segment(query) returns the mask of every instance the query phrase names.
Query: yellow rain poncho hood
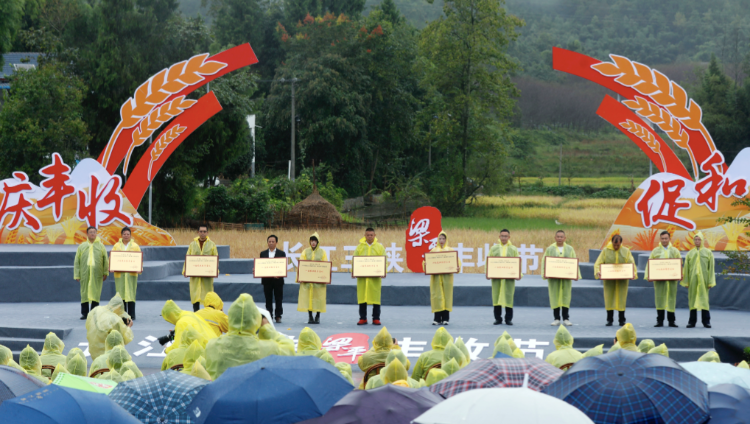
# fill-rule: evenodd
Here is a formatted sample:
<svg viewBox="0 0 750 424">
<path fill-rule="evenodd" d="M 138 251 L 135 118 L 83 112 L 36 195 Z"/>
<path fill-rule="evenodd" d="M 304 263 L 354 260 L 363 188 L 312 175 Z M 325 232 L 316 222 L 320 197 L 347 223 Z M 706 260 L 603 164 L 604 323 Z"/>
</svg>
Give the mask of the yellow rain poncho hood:
<svg viewBox="0 0 750 424">
<path fill-rule="evenodd" d="M 57 364 L 54 370 L 51 375 L 50 380 L 53 381 L 56 379 L 59 373 L 63 373 L 70 374 L 70 373 L 63 364 Z"/>
<path fill-rule="evenodd" d="M 737 366 L 737 368 L 748 369 L 750 369 L 750 367 L 747 362 L 743 360 Z"/>
<path fill-rule="evenodd" d="M 198 334 L 193 327 L 188 327 L 182 332 L 182 336 L 180 340 L 180 344 L 178 346 L 176 340 L 170 347 L 174 349 L 167 349 L 168 352 L 162 363 L 162 371 L 169 369 L 178 364 L 184 364 L 184 359 L 188 349 L 195 340 L 202 346 L 202 344 Z"/>
<path fill-rule="evenodd" d="M 389 353 L 386 359 L 385 363 L 386 365 L 390 364 L 393 360 L 398 359 L 406 369 L 408 371 L 411 366 L 410 362 L 402 350 L 398 349 L 392 349 Z"/>
<path fill-rule="evenodd" d="M 719 356 L 717 352 L 713 351 L 709 351 L 698 359 L 699 362 L 711 362 L 720 363 L 721 361 Z"/>
<path fill-rule="evenodd" d="M 321 341 L 319 337 L 313 330 L 308 327 L 306 327 L 301 330 L 298 341 L 297 351 L 297 355 L 313 355 L 322 349 L 322 345 Z"/>
<path fill-rule="evenodd" d="M 545 359 L 546 362 L 558 368 L 568 364 L 574 363 L 581 359 L 583 355 L 573 348 L 574 339 L 565 326 L 560 325 L 555 335 L 554 342 L 556 350 L 550 353 Z"/>
<path fill-rule="evenodd" d="M 441 369 L 431 369 L 428 374 L 427 376 L 426 383 L 427 386 L 431 386 L 431 385 L 436 383 L 443 379 L 448 377 L 447 373 Z"/>
<path fill-rule="evenodd" d="M 574 338 L 570 333 L 564 325 L 560 325 L 556 333 L 553 341 L 555 346 L 557 350 L 568 349 L 573 349 Z"/>
<path fill-rule="evenodd" d="M 205 356 L 205 350 L 203 346 L 195 339 L 189 346 L 186 350 L 183 360 L 183 370 L 180 372 L 190 375 L 192 371 L 194 364 L 198 361 L 201 356 Z"/>
<path fill-rule="evenodd" d="M 441 365 L 441 369 L 449 375 L 451 375 L 456 372 L 461 368 L 455 359 L 449 359 L 451 360 Z"/>
<path fill-rule="evenodd" d="M 72 348 L 71 348 L 66 356 L 66 363 L 71 360 L 71 358 L 75 355 L 79 355 L 82 359 L 86 360 L 85 354 L 84 353 L 80 348 L 76 347 Z M 106 339 L 105 341 L 105 350 L 109 350 L 110 349 L 106 349 Z"/>
<path fill-rule="evenodd" d="M 143 377 L 142 373 L 135 363 L 131 360 L 123 363 L 121 369 L 124 372 L 129 371 L 133 373 L 134 377 L 134 378 L 138 378 Z"/>
<path fill-rule="evenodd" d="M 60 364 L 64 366 L 67 358 L 62 353 L 64 348 L 64 344 L 54 332 L 49 332 L 46 337 L 40 359 L 43 366 L 46 365 L 56 366 Z M 42 373 L 45 377 L 51 377 L 52 372 L 48 370 L 43 370 Z"/>
<path fill-rule="evenodd" d="M 651 349 L 646 353 L 653 354 L 659 354 L 664 356 L 669 357 L 668 349 L 667 348 L 666 344 L 663 343 Z"/>
<path fill-rule="evenodd" d="M 329 363 L 330 365 L 335 366 L 335 361 L 332 355 L 326 350 L 321 350 L 316 352 L 311 356 L 314 356 L 324 361 Z"/>
<path fill-rule="evenodd" d="M 637 352 L 640 352 L 635 344 L 637 340 L 636 332 L 634 328 L 631 323 L 627 323 L 618 330 L 616 334 L 619 345 L 621 349 Z"/>
<path fill-rule="evenodd" d="M 193 369 L 190 375 L 192 376 L 210 381 L 212 381 L 212 380 L 210 376 L 201 363 L 202 362 L 196 362 L 193 367 Z"/>
<path fill-rule="evenodd" d="M 110 371 L 115 370 L 120 373 L 123 364 L 128 361 L 131 361 L 131 357 L 128 353 L 123 346 L 116 346 L 108 355 L 107 364 Z"/>
<path fill-rule="evenodd" d="M 209 324 L 216 334 L 217 337 L 228 331 L 228 317 L 223 311 L 223 300 L 213 291 L 207 293 L 203 302 L 205 307 L 196 312 L 197 315 L 205 320 Z"/>
<path fill-rule="evenodd" d="M 427 371 L 436 364 L 442 363 L 443 352 L 448 343 L 453 341 L 453 339 L 449 332 L 443 327 L 439 327 L 435 333 L 431 342 L 432 350 L 422 353 L 414 365 L 412 373 L 412 378 L 418 380 L 426 377 Z"/>
<path fill-rule="evenodd" d="M 501 353 L 513 358 L 513 351 L 510 346 L 507 339 L 502 338 L 496 342 L 493 352 L 491 357 L 494 358 L 497 353 Z"/>
<path fill-rule="evenodd" d="M 182 344 L 181 339 L 182 335 L 188 327 L 192 328 L 196 334 L 194 339 L 199 340 L 202 345 L 206 346 L 207 342 L 212 339 L 218 337 L 211 325 L 197 314 L 192 312 L 181 310 L 177 304 L 171 300 L 167 300 L 162 309 L 162 317 L 168 322 L 175 325 L 175 330 L 174 343 L 166 349 L 167 354 Z"/>
<path fill-rule="evenodd" d="M 27 345 L 27 347 L 23 349 L 19 356 L 19 365 L 29 374 L 37 377 L 44 382 L 48 382 L 46 378 L 42 377 L 41 372 L 42 363 L 39 356 L 34 349 Z"/>
<path fill-rule="evenodd" d="M 383 327 L 374 338 L 372 348 L 366 352 L 359 358 L 358 363 L 359 366 L 362 371 L 366 371 L 375 364 L 384 363 L 393 346 L 392 337 L 385 326 Z"/>
<path fill-rule="evenodd" d="M 294 345 L 291 340 L 275 331 L 269 323 L 261 327 L 262 316 L 254 302 L 253 297 L 243 292 L 230 307 L 228 312 L 229 324 L 228 332 L 220 337 L 210 340 L 205 350 L 206 360 L 206 370 L 214 381 L 229 368 L 253 362 L 270 355 L 295 356 Z"/>
<path fill-rule="evenodd" d="M 598 356 L 603 354 L 603 344 L 599 344 L 601 345 L 595 346 L 596 347 L 590 349 L 583 354 L 583 357 L 591 357 Z"/>
<path fill-rule="evenodd" d="M 124 346 L 125 342 L 124 341 L 121 333 L 117 330 L 112 330 L 106 337 L 104 345 L 105 350 L 103 354 L 93 360 L 90 370 L 91 374 L 92 373 L 100 369 L 107 368 L 107 357 L 109 353 L 114 347 L 119 346 Z"/>
<path fill-rule="evenodd" d="M 649 339 L 644 339 L 639 343 L 638 348 L 639 352 L 644 353 L 649 353 L 651 349 L 655 348 L 655 344 L 653 340 Z"/>
<path fill-rule="evenodd" d="M 621 349 L 619 342 L 615 342 L 612 346 L 608 351 L 608 353 L 611 353 Z"/>
<path fill-rule="evenodd" d="M 90 312 L 86 322 L 87 337 L 89 344 L 89 353 L 94 360 L 105 352 L 105 341 L 108 335 L 114 330 L 119 331 L 123 339 L 123 344 L 126 345 L 133 340 L 133 334 L 131 328 L 125 325 L 122 318 L 131 318 L 125 313 L 123 299 L 117 293 L 106 305 L 95 308 Z"/>
<path fill-rule="evenodd" d="M 394 359 L 389 365 L 384 368 L 383 372 L 380 374 L 383 381 L 386 384 L 401 380 L 405 380 L 409 377 L 405 367 L 403 365 L 398 359 Z"/>
<path fill-rule="evenodd" d="M 464 355 L 458 347 L 451 341 L 446 347 L 443 354 L 442 363 L 448 363 L 451 359 L 455 359 L 459 366 L 462 367 L 466 365 L 466 359 Z"/>
<path fill-rule="evenodd" d="M 0 365 L 8 366 L 16 369 L 20 371 L 26 371 L 16 363 L 13 359 L 13 355 L 11 350 L 7 346 L 0 345 Z"/>
<path fill-rule="evenodd" d="M 452 342 L 453 339 L 449 332 L 443 327 L 439 327 L 432 339 L 431 345 L 433 350 L 444 350 L 448 343 Z"/>
<path fill-rule="evenodd" d="M 66 368 L 70 374 L 81 376 L 87 376 L 87 361 L 81 356 L 76 354 L 69 358 L 66 364 Z"/>
<path fill-rule="evenodd" d="M 343 362 L 339 362 L 334 365 L 344 377 L 348 382 L 354 386 L 354 382 L 353 382 L 351 366 L 348 364 Z"/>
<path fill-rule="evenodd" d="M 464 355 L 465 361 L 463 365 L 464 366 L 468 365 L 471 361 L 471 355 L 468 349 L 465 345 L 463 341 L 462 337 L 459 336 L 456 340 L 455 345 Z"/>
</svg>

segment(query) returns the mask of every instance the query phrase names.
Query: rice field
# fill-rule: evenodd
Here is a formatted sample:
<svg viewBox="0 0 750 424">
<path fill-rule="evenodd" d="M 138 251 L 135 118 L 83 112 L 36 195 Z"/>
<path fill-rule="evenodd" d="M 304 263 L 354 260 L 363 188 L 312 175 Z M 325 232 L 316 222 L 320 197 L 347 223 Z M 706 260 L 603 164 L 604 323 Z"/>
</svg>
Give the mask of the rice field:
<svg viewBox="0 0 750 424">
<path fill-rule="evenodd" d="M 476 198 L 476 201 L 471 205 L 482 206 L 511 207 L 554 207 L 563 202 L 564 198 L 557 196 L 481 196 Z"/>
<path fill-rule="evenodd" d="M 254 231 L 212 230 L 209 234 L 210 239 L 220 245 L 230 245 L 231 258 L 256 258 L 261 251 L 266 249 L 266 237 L 273 233 L 279 237 L 279 248 L 289 253 L 299 253 L 309 245 L 307 241 L 314 230 L 310 229 L 278 229 L 280 230 Z M 487 249 L 497 242 L 499 232 L 474 229 L 449 229 L 448 234 L 448 245 L 462 250 L 465 273 L 484 273 L 483 266 L 477 266 L 480 248 L 484 257 L 487 253 Z M 356 246 L 364 235 L 363 231 L 351 230 L 318 230 L 322 246 L 327 250 L 337 272 L 342 272 L 341 265 L 346 263 L 345 256 L 354 253 L 344 248 Z M 567 228 L 568 243 L 574 247 L 579 258 L 583 261 L 588 261 L 588 249 L 600 247 L 606 231 L 594 228 Z M 533 244 L 535 249 L 544 249 L 554 242 L 554 230 L 546 229 L 513 229 L 511 240 L 518 248 L 524 245 L 528 250 Z M 406 266 L 406 255 L 403 249 L 406 241 L 405 229 L 377 230 L 377 240 L 397 255 L 395 264 L 403 268 L 403 272 L 410 272 Z M 178 245 L 187 245 L 197 236 L 196 231 L 185 229 L 168 230 Z M 527 271 L 532 275 L 540 273 L 538 269 Z M 540 260 L 542 254 L 539 250 L 533 252 Z M 389 272 L 398 272 L 396 267 Z M 392 248 L 401 249 L 394 252 Z"/>
<path fill-rule="evenodd" d="M 580 186 L 587 185 L 597 187 L 609 186 L 618 187 L 631 187 L 631 185 L 637 186 L 644 181 L 648 177 L 645 176 L 641 177 L 591 177 L 573 178 L 569 180 L 566 178 L 562 178 L 562 185 L 569 185 Z M 542 179 L 544 186 L 558 186 L 558 177 L 547 177 Z M 521 178 L 521 183 L 525 185 L 531 185 L 538 182 L 540 178 L 530 177 Z"/>
</svg>

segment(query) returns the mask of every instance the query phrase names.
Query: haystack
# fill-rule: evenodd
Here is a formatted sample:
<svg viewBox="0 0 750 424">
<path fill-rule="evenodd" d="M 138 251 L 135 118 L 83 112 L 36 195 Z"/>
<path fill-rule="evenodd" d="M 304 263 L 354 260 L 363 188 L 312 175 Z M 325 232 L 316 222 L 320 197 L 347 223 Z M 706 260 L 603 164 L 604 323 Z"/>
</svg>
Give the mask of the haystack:
<svg viewBox="0 0 750 424">
<path fill-rule="evenodd" d="M 340 214 L 335 207 L 321 196 L 314 186 L 312 194 L 302 201 L 295 205 L 286 217 L 285 221 L 285 225 L 301 227 L 338 227 L 342 225 L 343 220 Z"/>
</svg>

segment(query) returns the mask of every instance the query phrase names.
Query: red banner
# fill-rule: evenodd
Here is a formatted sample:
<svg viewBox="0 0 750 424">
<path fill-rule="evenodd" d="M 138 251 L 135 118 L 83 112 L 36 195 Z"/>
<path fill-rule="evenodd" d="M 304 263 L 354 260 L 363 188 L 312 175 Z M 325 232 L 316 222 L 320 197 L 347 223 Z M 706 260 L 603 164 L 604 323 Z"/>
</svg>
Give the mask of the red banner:
<svg viewBox="0 0 750 424">
<path fill-rule="evenodd" d="M 442 216 L 439 210 L 433 207 L 426 206 L 419 208 L 412 213 L 409 225 L 406 231 L 406 250 L 407 266 L 412 272 L 419 273 L 423 272 L 422 265 L 424 254 L 430 251 L 436 245 L 438 236 L 442 228 Z"/>
<path fill-rule="evenodd" d="M 324 340 L 321 347 L 329 352 L 337 363 L 342 362 L 350 364 L 356 364 L 359 357 L 369 349 L 369 336 L 361 333 L 344 333 L 333 335 Z"/>
</svg>

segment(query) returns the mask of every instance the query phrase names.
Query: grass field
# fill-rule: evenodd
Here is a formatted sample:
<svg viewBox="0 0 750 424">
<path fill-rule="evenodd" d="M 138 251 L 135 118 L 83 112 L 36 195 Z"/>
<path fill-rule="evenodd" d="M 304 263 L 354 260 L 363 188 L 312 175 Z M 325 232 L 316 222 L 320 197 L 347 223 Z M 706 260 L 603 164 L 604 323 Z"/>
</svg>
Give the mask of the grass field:
<svg viewBox="0 0 750 424">
<path fill-rule="evenodd" d="M 573 178 L 569 180 L 563 176 L 562 181 L 562 185 L 567 185 L 580 186 L 587 185 L 595 187 L 611 186 L 615 187 L 630 188 L 631 184 L 636 187 L 646 179 L 646 176 L 634 177 L 595 177 Z M 544 186 L 558 186 L 558 177 L 547 177 L 542 179 Z M 522 185 L 532 185 L 541 180 L 539 178 L 531 177 L 523 177 L 521 179 Z"/>
</svg>

